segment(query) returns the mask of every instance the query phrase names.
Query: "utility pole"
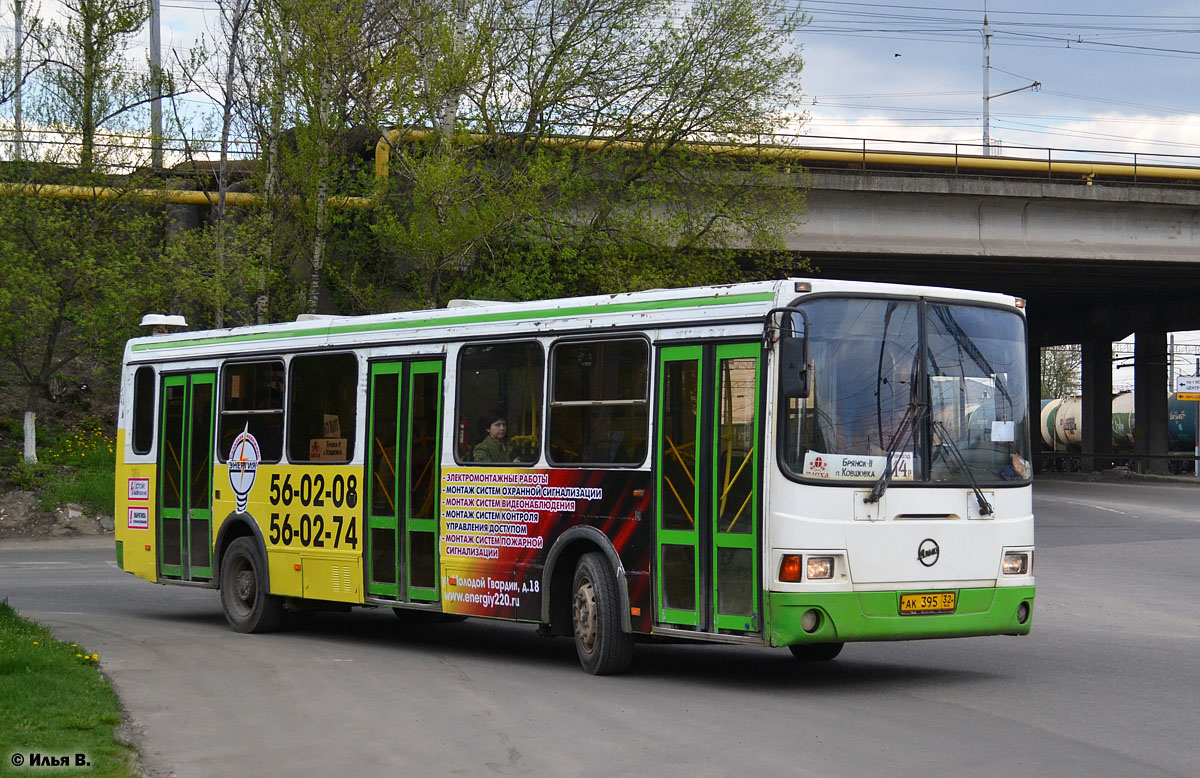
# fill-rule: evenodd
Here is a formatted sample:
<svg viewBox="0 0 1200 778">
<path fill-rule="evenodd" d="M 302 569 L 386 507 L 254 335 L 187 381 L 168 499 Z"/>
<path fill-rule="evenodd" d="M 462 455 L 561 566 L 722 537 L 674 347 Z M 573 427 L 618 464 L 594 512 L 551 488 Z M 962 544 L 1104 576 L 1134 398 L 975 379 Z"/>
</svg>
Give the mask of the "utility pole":
<svg viewBox="0 0 1200 778">
<path fill-rule="evenodd" d="M 982 139 L 984 156 L 990 156 L 990 41 L 992 34 L 992 30 L 988 22 L 986 0 L 984 0 L 984 12 L 982 33 L 983 39 L 983 128 Z"/>
<path fill-rule="evenodd" d="M 993 34 L 987 16 L 986 0 L 984 0 L 984 13 L 982 33 L 983 45 L 983 91 L 982 95 L 983 109 L 982 130 L 983 156 L 990 156 L 990 101 L 994 98 L 1029 89 L 1038 90 L 1042 84 L 1036 80 L 1027 85 L 995 94 L 990 94 L 990 40 Z"/>
<path fill-rule="evenodd" d="M 23 0 L 14 0 L 13 4 L 15 15 L 15 62 L 14 125 L 14 158 L 17 162 L 22 160 L 23 129 L 22 124 L 22 93 L 23 71 L 22 67 L 23 35 Z"/>
<path fill-rule="evenodd" d="M 161 21 L 159 0 L 150 0 L 149 41 L 151 72 L 151 140 L 152 166 L 157 170 L 161 170 L 164 166 L 162 141 L 163 137 L 161 95 Z"/>
</svg>

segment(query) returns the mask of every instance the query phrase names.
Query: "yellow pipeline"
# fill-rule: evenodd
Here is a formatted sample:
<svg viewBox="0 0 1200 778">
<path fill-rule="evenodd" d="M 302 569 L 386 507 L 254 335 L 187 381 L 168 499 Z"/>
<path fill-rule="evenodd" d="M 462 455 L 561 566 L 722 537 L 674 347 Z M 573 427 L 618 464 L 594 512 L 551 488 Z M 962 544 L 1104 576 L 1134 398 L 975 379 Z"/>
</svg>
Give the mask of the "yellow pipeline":
<svg viewBox="0 0 1200 778">
<path fill-rule="evenodd" d="M 1200 181 L 1200 168 L 1108 163 L 1072 162 L 994 157 L 841 150 L 769 146 L 749 146 L 729 144 L 695 144 L 699 148 L 715 154 L 761 158 L 802 164 L 823 163 L 857 164 L 865 166 L 932 167 L 949 169 L 1078 176 L 1088 180 L 1103 176 Z M 133 201 L 204 206 L 214 206 L 219 196 L 214 192 L 181 190 L 133 189 L 48 184 L 38 185 L 0 182 L 0 194 L 83 200 L 96 199 L 109 200 L 124 199 Z M 433 132 L 426 130 L 394 130 L 387 131 L 377 142 L 375 153 L 377 193 L 374 197 L 348 196 L 329 198 L 331 207 L 350 209 L 372 209 L 378 204 L 387 184 L 391 151 L 401 141 L 427 139 Z M 642 150 L 645 144 L 629 141 L 556 137 L 540 141 L 550 146 L 591 150 Z M 265 201 L 262 195 L 242 192 L 228 192 L 225 203 L 238 207 L 259 207 Z M 472 143 L 482 143 L 488 140 L 487 135 L 469 134 Z"/>
<path fill-rule="evenodd" d="M 695 143 L 696 148 L 718 154 L 803 163 L 819 162 L 886 166 L 927 167 L 1068 175 L 1076 175 L 1085 178 L 1108 176 L 1200 181 L 1200 168 L 1108 163 L 1073 162 L 995 157 L 840 150 L 793 147 Z M 375 155 L 376 179 L 382 187 L 388 180 L 390 150 L 402 140 L 424 140 L 433 133 L 427 130 L 402 131 L 393 129 L 384 134 L 377 143 Z M 642 150 L 646 144 L 629 141 L 554 137 L 540 140 L 545 145 L 588 150 Z M 475 143 L 488 142 L 488 136 L 469 133 L 468 138 Z"/>
<path fill-rule="evenodd" d="M 164 189 L 124 189 L 109 187 L 45 184 L 38 185 L 0 182 L 0 195 L 34 196 L 55 199 L 90 200 L 124 200 L 140 202 L 192 205 L 201 206 L 216 206 L 219 196 L 216 192 Z M 371 209 L 378 203 L 374 198 L 345 196 L 330 198 L 329 204 L 334 207 L 352 209 Z M 226 192 L 225 199 L 227 205 L 245 207 L 256 207 L 261 205 L 264 199 L 262 195 L 242 192 Z M 301 201 L 299 197 L 291 197 L 290 201 Z"/>
</svg>

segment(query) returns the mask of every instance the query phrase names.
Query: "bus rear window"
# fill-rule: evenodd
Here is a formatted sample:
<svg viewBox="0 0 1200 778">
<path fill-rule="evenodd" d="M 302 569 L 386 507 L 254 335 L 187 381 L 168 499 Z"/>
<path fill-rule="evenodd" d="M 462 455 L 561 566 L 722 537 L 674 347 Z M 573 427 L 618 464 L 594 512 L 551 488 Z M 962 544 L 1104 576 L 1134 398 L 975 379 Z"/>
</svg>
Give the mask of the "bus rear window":
<svg viewBox="0 0 1200 778">
<path fill-rule="evenodd" d="M 227 364 L 223 371 L 220 426 L 219 457 L 222 462 L 227 460 L 233 442 L 240 433 L 247 431 L 255 437 L 262 462 L 278 462 L 282 457 L 283 427 L 284 365 L 282 361 Z"/>
<path fill-rule="evenodd" d="M 155 412 L 155 372 L 152 367 L 144 366 L 137 369 L 134 379 L 133 398 L 132 443 L 133 452 L 137 454 L 147 454 L 152 450 Z"/>
</svg>

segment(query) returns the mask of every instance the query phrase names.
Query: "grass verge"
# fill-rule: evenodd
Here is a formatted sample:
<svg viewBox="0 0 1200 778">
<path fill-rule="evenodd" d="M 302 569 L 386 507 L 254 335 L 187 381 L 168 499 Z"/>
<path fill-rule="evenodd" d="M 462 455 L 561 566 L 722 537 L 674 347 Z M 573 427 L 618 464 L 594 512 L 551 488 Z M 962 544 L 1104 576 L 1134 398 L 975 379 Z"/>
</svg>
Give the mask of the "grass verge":
<svg viewBox="0 0 1200 778">
<path fill-rule="evenodd" d="M 54 639 L 46 628 L 20 617 L 6 602 L 0 602 L 0 775 L 65 774 L 95 776 L 135 776 L 136 754 L 133 748 L 119 741 L 116 732 L 122 721 L 121 704 L 109 681 L 98 671 L 99 654 L 89 654 L 83 647 Z M 46 770 L 47 758 L 68 759 L 65 767 Z M 88 765 L 79 765 L 76 754 L 82 754 Z"/>
</svg>

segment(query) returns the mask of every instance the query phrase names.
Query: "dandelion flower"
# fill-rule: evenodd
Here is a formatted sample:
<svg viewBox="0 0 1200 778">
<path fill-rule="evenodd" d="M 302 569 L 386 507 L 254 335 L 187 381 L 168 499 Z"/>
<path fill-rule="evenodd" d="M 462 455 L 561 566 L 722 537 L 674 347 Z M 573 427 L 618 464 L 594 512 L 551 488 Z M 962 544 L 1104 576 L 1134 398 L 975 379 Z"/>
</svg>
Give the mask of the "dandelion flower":
<svg viewBox="0 0 1200 778">
<path fill-rule="evenodd" d="M 39 642 L 37 641 L 33 641 L 33 645 L 36 646 L 40 645 L 39 644 Z"/>
</svg>

